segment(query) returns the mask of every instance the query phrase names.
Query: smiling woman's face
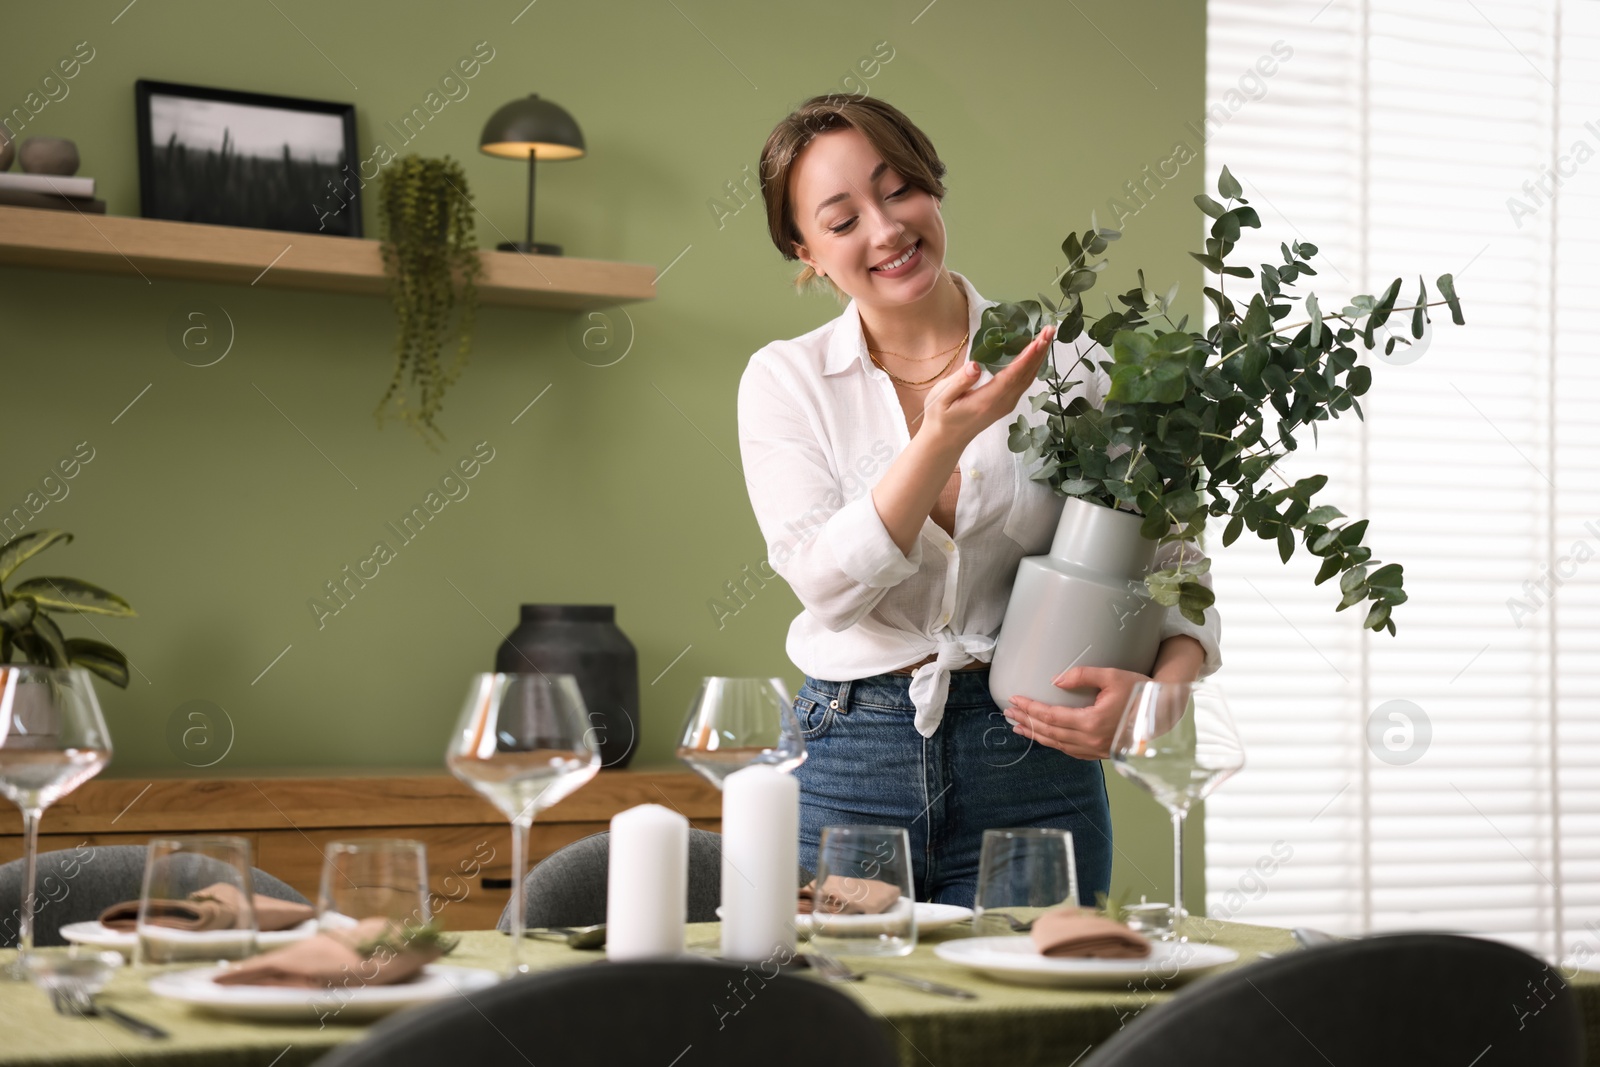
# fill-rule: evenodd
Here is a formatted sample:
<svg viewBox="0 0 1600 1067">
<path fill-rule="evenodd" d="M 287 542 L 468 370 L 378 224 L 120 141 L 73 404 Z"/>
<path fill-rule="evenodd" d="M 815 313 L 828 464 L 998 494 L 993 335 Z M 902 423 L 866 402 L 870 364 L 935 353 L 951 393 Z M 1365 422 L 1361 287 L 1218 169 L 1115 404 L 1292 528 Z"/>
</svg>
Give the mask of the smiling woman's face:
<svg viewBox="0 0 1600 1067">
<path fill-rule="evenodd" d="M 861 303 L 895 305 L 914 302 L 932 292 L 944 267 L 945 233 L 938 199 L 911 184 L 886 163 L 862 132 L 850 126 L 819 135 L 803 149 L 790 176 L 795 223 L 806 243 L 796 247 L 797 256 Z M 898 261 L 906 251 L 914 249 L 909 261 L 892 270 L 873 269 Z"/>
</svg>

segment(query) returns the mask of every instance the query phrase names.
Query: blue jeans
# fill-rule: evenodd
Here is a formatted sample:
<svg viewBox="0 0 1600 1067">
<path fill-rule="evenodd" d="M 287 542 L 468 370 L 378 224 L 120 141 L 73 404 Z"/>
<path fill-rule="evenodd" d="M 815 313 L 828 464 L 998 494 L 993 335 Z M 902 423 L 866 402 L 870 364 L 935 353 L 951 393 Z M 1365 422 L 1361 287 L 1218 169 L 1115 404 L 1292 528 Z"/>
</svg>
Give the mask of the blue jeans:
<svg viewBox="0 0 1600 1067">
<path fill-rule="evenodd" d="M 940 728 L 926 740 L 914 728 L 909 676 L 889 673 L 840 683 L 806 677 L 794 706 L 807 746 L 807 759 L 794 773 L 801 787 L 800 863 L 815 871 L 821 829 L 827 825 L 872 824 L 905 827 L 909 833 L 917 900 L 972 906 L 976 890 L 983 831 L 990 828 L 1049 827 L 1071 830 L 1081 904 L 1093 906 L 1096 891 L 1109 892 L 1112 858 L 1111 822 L 1101 763 L 1078 759 L 1015 734 L 988 692 L 989 670 L 952 671 L 949 698 Z"/>
</svg>

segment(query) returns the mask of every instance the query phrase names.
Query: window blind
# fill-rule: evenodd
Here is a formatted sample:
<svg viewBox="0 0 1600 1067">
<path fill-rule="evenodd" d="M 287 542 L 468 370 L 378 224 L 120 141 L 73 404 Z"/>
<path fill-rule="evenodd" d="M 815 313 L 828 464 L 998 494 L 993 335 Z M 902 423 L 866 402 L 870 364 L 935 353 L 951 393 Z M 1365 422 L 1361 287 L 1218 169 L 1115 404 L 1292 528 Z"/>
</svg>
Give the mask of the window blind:
<svg viewBox="0 0 1600 1067">
<path fill-rule="evenodd" d="M 1261 231 L 1246 230 L 1233 263 L 1280 263 L 1279 241 L 1315 243 L 1318 277 L 1299 281 L 1327 310 L 1403 276 L 1403 304 L 1443 272 L 1455 275 L 1468 325 L 1458 328 L 1440 306 L 1425 350 L 1362 356 L 1374 373 L 1363 422 L 1347 411 L 1279 466 L 1285 477 L 1330 476 L 1317 501 L 1370 520 L 1366 538 L 1376 560 L 1403 563 L 1409 601 L 1395 610 L 1398 636 L 1362 630 L 1363 606 L 1336 613 L 1337 583 L 1311 584 L 1319 562 L 1300 545 L 1285 566 L 1274 545 L 1247 534 L 1230 547 L 1210 546 L 1224 633 L 1222 683 L 1244 738 L 1249 766 L 1207 801 L 1207 909 L 1213 916 L 1350 933 L 1421 927 L 1482 932 L 1555 959 L 1600 951 L 1600 419 L 1587 411 L 1600 393 L 1600 310 L 1600 4 L 1544 0 L 1210 0 L 1204 158 L 1209 192 L 1226 163 L 1263 219 Z M 1233 296 L 1259 283 L 1229 278 Z"/>
</svg>

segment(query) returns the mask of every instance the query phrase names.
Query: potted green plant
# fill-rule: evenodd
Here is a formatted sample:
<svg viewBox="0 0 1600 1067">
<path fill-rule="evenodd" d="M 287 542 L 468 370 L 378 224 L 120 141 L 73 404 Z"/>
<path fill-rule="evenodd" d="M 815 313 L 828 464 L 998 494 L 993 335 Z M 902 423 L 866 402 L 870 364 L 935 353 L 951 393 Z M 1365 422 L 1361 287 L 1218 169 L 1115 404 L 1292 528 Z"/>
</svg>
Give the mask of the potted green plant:
<svg viewBox="0 0 1600 1067">
<path fill-rule="evenodd" d="M 449 157 L 430 159 L 410 155 L 393 162 L 383 175 L 379 200 L 380 250 L 399 322 L 394 375 L 374 414 L 381 427 L 387 407 L 432 446 L 445 437 L 435 423 L 445 390 L 457 379 L 470 348 L 478 299 L 476 285 L 481 268 L 466 178 L 459 164 Z M 460 304 L 459 343 L 453 356 L 445 361 L 440 353 L 451 336 L 451 317 Z"/>
<path fill-rule="evenodd" d="M 125 689 L 130 678 L 126 656 L 110 644 L 89 638 L 64 636 L 51 613 L 95 614 L 132 618 L 137 613 L 125 599 L 87 582 L 68 577 L 34 577 L 4 588 L 4 584 L 26 561 L 55 544 L 70 542 L 73 535 L 59 530 L 42 530 L 20 535 L 0 546 L 0 664 L 10 663 L 14 654 L 20 653 L 25 663 L 56 668 L 80 666 Z"/>
<path fill-rule="evenodd" d="M 1050 679 L 1076 660 L 1147 673 L 1153 664 L 1164 607 L 1174 607 L 1198 625 L 1214 596 L 1198 578 L 1210 564 L 1189 558 L 1150 572 L 1157 547 L 1176 541 L 1202 541 L 1208 520 L 1225 520 L 1222 543 L 1230 546 L 1245 529 L 1276 542 L 1283 562 L 1301 545 L 1323 561 L 1314 583 L 1340 576 L 1339 611 L 1371 600 L 1363 626 L 1396 633 L 1392 610 L 1405 601 L 1401 564 L 1376 561 L 1364 540 L 1368 523 L 1314 499 L 1328 480 L 1322 474 L 1287 482 L 1273 464 L 1302 443 L 1294 434 L 1351 409 L 1364 418 L 1358 399 L 1371 385 L 1371 369 L 1359 362 L 1360 351 L 1393 350 L 1423 337 L 1432 305 L 1447 304 L 1455 324 L 1465 323 L 1450 274 L 1439 276 L 1435 302 L 1420 278 L 1414 303 L 1397 307 L 1402 281 L 1397 277 L 1380 296 L 1358 295 L 1338 310 L 1323 311 L 1314 293 L 1290 293 L 1302 276 L 1314 276 L 1315 246 L 1301 241 L 1280 245 L 1283 262 L 1252 268 L 1227 262 L 1243 230 L 1261 223 L 1226 166 L 1216 186 L 1220 201 L 1202 193 L 1195 203 L 1213 221 L 1204 251 L 1191 253 L 1217 281 L 1202 288 L 1219 320 L 1203 334 L 1170 317 L 1178 286 L 1159 295 L 1140 282 L 1095 316 L 1083 301 L 1107 263 L 1102 255 L 1119 232 L 1096 224 L 1062 242 L 1068 264 L 1056 280 L 1062 299 L 1003 303 L 985 310 L 971 358 L 995 366 L 1018 354 L 1042 327 L 1056 322 L 1061 343 L 1086 335 L 1112 358 L 1093 362 L 1084 354 L 1064 373 L 1049 358 L 1037 375 L 1050 386 L 1032 397 L 1039 424 L 1019 415 L 1008 442 L 1065 501 L 1050 555 L 1023 559 L 991 665 L 991 691 L 1003 708 L 1014 693 L 1050 703 L 1088 704 L 1094 693 L 1055 689 Z M 1093 374 L 1097 363 L 1110 379 L 1102 409 L 1083 396 L 1065 399 L 1079 369 Z M 1228 278 L 1258 279 L 1254 292 L 1226 294 Z M 1384 334 L 1391 318 L 1408 314 L 1404 330 Z"/>
</svg>

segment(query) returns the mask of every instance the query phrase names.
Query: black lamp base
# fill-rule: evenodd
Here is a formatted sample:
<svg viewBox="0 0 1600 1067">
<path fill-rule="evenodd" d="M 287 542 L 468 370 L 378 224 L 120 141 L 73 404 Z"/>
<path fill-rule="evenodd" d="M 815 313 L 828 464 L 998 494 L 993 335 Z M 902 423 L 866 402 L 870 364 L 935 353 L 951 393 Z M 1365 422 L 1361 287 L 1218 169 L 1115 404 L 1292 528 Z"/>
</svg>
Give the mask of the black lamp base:
<svg viewBox="0 0 1600 1067">
<path fill-rule="evenodd" d="M 562 246 L 550 243 L 518 241 L 520 242 L 501 242 L 496 246 L 498 251 L 517 252 L 525 254 L 534 254 L 558 256 L 563 255 Z"/>
</svg>

